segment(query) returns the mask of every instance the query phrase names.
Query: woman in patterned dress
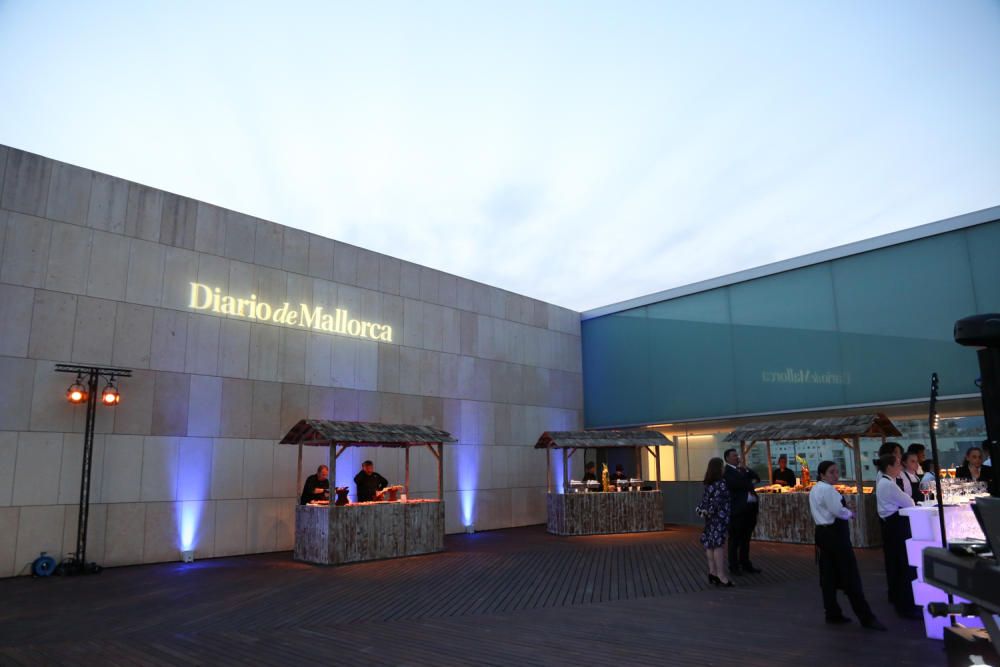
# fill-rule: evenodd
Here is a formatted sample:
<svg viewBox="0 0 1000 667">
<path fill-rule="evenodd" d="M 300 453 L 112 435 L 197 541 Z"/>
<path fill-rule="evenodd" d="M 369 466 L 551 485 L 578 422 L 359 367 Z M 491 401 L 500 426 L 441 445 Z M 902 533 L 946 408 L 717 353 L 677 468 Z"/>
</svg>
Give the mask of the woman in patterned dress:
<svg viewBox="0 0 1000 667">
<path fill-rule="evenodd" d="M 704 480 L 703 497 L 695 511 L 705 520 L 705 527 L 700 538 L 701 544 L 706 550 L 709 573 L 708 577 L 711 584 L 728 587 L 733 586 L 727 575 L 725 564 L 725 542 L 730 519 L 730 494 L 723 478 L 724 461 L 720 458 L 712 458 L 708 464 Z"/>
</svg>

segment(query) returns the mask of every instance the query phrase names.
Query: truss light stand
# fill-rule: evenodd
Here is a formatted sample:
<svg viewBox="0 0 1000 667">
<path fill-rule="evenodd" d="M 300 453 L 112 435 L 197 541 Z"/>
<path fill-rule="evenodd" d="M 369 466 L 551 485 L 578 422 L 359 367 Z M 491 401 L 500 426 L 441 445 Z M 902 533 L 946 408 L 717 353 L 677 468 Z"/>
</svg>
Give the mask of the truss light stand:
<svg viewBox="0 0 1000 667">
<path fill-rule="evenodd" d="M 131 377 L 131 369 L 70 364 L 56 364 L 55 372 L 75 374 L 76 379 L 66 392 L 67 400 L 75 406 L 86 402 L 86 414 L 81 479 L 76 548 L 72 559 L 64 564 L 63 571 L 69 574 L 97 573 L 101 568 L 95 563 L 86 563 L 87 530 L 89 515 L 91 474 L 98 388 L 101 379 L 105 378 L 107 383 L 100 395 L 102 404 L 112 407 L 119 403 L 121 397 L 116 383 L 118 379 Z"/>
</svg>

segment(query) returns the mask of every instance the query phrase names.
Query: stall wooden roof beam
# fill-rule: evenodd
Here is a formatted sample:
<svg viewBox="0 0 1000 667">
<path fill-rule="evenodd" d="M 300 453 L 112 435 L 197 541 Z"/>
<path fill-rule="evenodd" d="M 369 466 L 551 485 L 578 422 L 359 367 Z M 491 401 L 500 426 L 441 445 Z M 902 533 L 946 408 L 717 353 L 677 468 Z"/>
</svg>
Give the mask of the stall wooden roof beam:
<svg viewBox="0 0 1000 667">
<path fill-rule="evenodd" d="M 324 446 L 330 448 L 330 475 L 333 486 L 336 486 L 336 463 L 341 454 L 350 446 L 405 448 L 405 492 L 409 495 L 410 465 L 410 447 L 427 447 L 437 459 L 438 477 L 438 498 L 443 500 L 443 444 L 457 442 L 447 431 L 428 426 L 379 423 L 302 419 L 281 439 L 280 444 L 298 445 L 297 490 L 302 488 L 301 472 L 302 446 Z"/>
</svg>

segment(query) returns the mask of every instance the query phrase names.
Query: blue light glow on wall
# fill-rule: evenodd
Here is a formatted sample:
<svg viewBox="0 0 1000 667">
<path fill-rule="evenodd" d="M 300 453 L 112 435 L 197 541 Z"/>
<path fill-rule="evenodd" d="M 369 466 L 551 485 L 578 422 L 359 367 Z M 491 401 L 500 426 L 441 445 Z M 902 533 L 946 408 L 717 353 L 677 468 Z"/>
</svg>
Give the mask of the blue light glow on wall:
<svg viewBox="0 0 1000 667">
<path fill-rule="evenodd" d="M 194 550 L 198 545 L 199 528 L 204 513 L 207 499 L 211 497 L 211 481 L 213 450 L 213 441 L 208 438 L 180 438 L 177 477 L 177 500 L 175 512 L 175 520 L 179 547 L 181 551 Z"/>
<path fill-rule="evenodd" d="M 200 524 L 205 503 L 202 501 L 186 501 L 177 504 L 177 521 L 179 533 L 179 546 L 182 551 L 192 550 L 197 546 L 196 539 L 198 528 Z"/>
<path fill-rule="evenodd" d="M 546 455 L 550 457 L 552 478 L 551 482 L 557 494 L 564 494 L 563 483 L 563 458 L 560 450 L 546 450 Z M 572 470 L 572 464 L 569 469 Z"/>
<path fill-rule="evenodd" d="M 364 459 L 359 459 L 359 450 L 355 448 L 348 448 L 337 460 L 336 476 L 331 493 L 331 498 L 336 499 L 335 487 L 349 487 L 349 498 L 350 502 L 357 502 L 356 486 L 354 482 L 354 478 L 361 469 L 361 464 Z M 315 470 L 303 472 L 303 481 L 306 474 L 313 474 Z"/>
<path fill-rule="evenodd" d="M 467 527 L 473 525 L 474 517 L 475 502 L 479 463 L 479 446 L 462 445 L 454 447 L 456 462 L 457 478 L 463 525 Z"/>
</svg>

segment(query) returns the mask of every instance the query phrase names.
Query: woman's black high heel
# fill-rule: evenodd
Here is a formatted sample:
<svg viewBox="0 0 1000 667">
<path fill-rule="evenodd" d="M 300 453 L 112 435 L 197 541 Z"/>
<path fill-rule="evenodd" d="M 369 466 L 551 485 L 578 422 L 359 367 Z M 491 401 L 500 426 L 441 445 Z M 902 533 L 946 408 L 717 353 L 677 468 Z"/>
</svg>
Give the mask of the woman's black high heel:
<svg viewBox="0 0 1000 667">
<path fill-rule="evenodd" d="M 714 575 L 710 574 L 708 575 L 709 583 L 718 586 L 722 585 L 721 579 Z"/>
<path fill-rule="evenodd" d="M 734 587 L 734 585 L 732 581 L 731 580 L 724 583 L 721 583 L 721 579 L 719 584 L 723 587 Z"/>
</svg>

